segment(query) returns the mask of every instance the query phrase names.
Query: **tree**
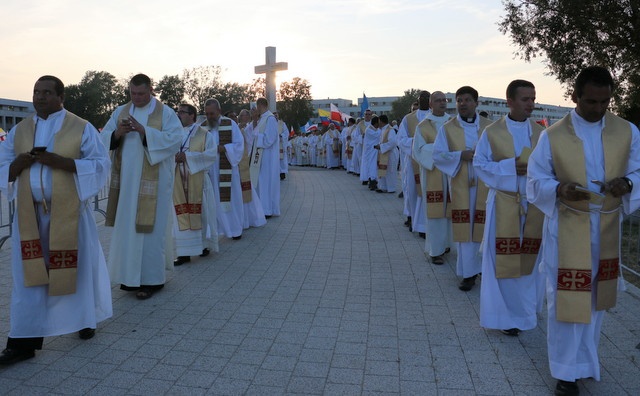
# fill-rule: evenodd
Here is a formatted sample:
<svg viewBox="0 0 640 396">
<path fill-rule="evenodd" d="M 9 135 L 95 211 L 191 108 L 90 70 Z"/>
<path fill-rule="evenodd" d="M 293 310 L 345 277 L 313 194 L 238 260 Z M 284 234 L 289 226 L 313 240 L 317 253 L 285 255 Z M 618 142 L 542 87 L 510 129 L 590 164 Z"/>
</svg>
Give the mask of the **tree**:
<svg viewBox="0 0 640 396">
<path fill-rule="evenodd" d="M 640 3 L 636 0 L 502 0 L 507 13 L 499 23 L 499 31 L 510 36 L 513 44 L 517 47 L 515 54 L 528 62 L 537 57 L 544 56 L 549 73 L 554 76 L 565 86 L 567 95 L 571 90 L 573 82 L 580 70 L 587 66 L 598 65 L 608 68 L 612 73 L 617 84 L 612 108 L 622 116 L 635 123 L 640 121 L 640 39 Z"/>
<path fill-rule="evenodd" d="M 296 131 L 301 126 L 306 124 L 313 114 L 313 108 L 311 104 L 312 98 L 310 91 L 311 86 L 307 80 L 298 77 L 294 77 L 291 82 L 282 82 L 277 93 L 279 100 L 276 107 L 279 114 L 280 119 L 284 121 L 290 128 L 293 127 Z"/>
<path fill-rule="evenodd" d="M 241 84 L 233 82 L 227 82 L 220 86 L 219 91 L 214 92 L 214 96 L 219 100 L 223 113 L 232 110 L 238 112 L 241 107 L 248 106 L 249 102 L 253 99 L 249 89 L 249 84 Z"/>
<path fill-rule="evenodd" d="M 222 70 L 220 66 L 202 66 L 183 70 L 182 79 L 184 84 L 185 92 L 188 100 L 199 109 L 203 108 L 206 99 L 217 96 L 215 94 L 220 91 L 222 85 L 221 76 Z"/>
<path fill-rule="evenodd" d="M 165 104 L 174 109 L 178 108 L 179 104 L 183 102 L 185 91 L 185 85 L 178 75 L 169 76 L 165 74 L 156 86 L 155 90 L 159 95 L 160 100 Z"/>
<path fill-rule="evenodd" d="M 250 101 L 256 101 L 260 97 L 266 97 L 266 79 L 263 77 L 258 77 L 252 81 L 249 85 L 249 91 L 251 95 Z"/>
<path fill-rule="evenodd" d="M 408 114 L 410 111 L 412 104 L 417 101 L 419 95 L 422 90 L 418 89 L 412 88 L 404 91 L 404 95 L 392 103 L 392 110 L 389 116 L 390 120 L 402 120 L 404 116 Z"/>
<path fill-rule="evenodd" d="M 81 117 L 86 119 L 99 129 L 105 125 L 114 109 L 121 103 L 121 98 L 120 89 L 118 82 L 114 76 L 107 72 L 101 71 L 87 71 L 78 85 L 69 85 L 65 90 L 65 99 L 64 104 L 65 108 Z"/>
</svg>

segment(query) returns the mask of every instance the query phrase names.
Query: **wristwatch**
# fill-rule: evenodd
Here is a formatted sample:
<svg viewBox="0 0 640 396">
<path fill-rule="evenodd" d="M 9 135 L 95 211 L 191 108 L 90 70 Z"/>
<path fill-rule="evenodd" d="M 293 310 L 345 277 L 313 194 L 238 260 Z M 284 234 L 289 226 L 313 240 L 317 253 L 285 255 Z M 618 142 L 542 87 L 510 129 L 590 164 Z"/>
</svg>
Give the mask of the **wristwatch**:
<svg viewBox="0 0 640 396">
<path fill-rule="evenodd" d="M 627 184 L 630 193 L 632 191 L 633 187 L 633 183 L 630 179 L 626 177 L 622 177 L 622 178 Z"/>
</svg>

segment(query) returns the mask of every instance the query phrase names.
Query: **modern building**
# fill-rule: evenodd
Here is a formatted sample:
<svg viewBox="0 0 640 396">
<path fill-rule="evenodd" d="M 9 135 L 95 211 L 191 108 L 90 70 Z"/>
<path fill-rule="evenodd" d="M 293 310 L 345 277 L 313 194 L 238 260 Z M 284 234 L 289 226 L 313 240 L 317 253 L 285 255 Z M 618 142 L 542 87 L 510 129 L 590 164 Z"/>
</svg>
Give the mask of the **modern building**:
<svg viewBox="0 0 640 396">
<path fill-rule="evenodd" d="M 313 122 L 320 122 L 317 116 L 318 108 L 330 111 L 330 104 L 336 105 L 341 112 L 347 114 L 351 117 L 356 118 L 360 117 L 362 98 L 358 99 L 356 105 L 350 100 L 340 98 L 334 99 L 326 98 L 328 99 L 312 100 L 312 105 L 314 109 L 316 118 L 310 120 Z M 489 115 L 489 119 L 496 120 L 505 115 L 509 112 L 506 99 L 479 96 L 477 112 L 486 111 Z M 554 123 L 559 120 L 573 109 L 569 107 L 541 104 L 536 104 L 532 117 L 536 120 L 541 120 L 546 119 L 549 125 Z M 392 111 L 392 103 L 401 97 L 399 96 L 392 96 L 388 97 L 368 97 L 369 108 L 377 115 L 387 114 L 388 116 Z M 455 93 L 445 93 L 448 103 L 446 112 L 453 115 L 456 114 Z"/>
<path fill-rule="evenodd" d="M 22 120 L 35 112 L 32 102 L 15 100 L 0 98 L 0 128 L 7 132 Z"/>
</svg>

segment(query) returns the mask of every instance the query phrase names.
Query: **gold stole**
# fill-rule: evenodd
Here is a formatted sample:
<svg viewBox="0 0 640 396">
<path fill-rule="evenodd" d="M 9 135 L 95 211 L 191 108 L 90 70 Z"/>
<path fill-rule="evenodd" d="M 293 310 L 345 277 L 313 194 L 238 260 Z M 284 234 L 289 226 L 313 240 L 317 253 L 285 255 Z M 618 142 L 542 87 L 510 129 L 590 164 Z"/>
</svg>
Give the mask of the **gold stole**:
<svg viewBox="0 0 640 396">
<path fill-rule="evenodd" d="M 483 183 L 478 183 L 476 178 L 469 181 L 469 166 L 471 166 L 471 162 L 463 161 L 456 176 L 451 179 L 451 198 L 453 239 L 457 242 L 480 242 L 483 236 L 486 212 L 486 200 L 488 193 L 488 187 Z M 444 129 L 447 139 L 450 151 L 462 151 L 466 150 L 465 132 L 463 128 L 456 117 L 444 124 Z M 471 219 L 470 208 L 470 185 L 477 185 L 474 219 Z M 485 127 L 489 125 L 491 121 L 483 117 L 479 117 L 480 126 L 477 134 L 480 136 Z M 470 233 L 473 236 L 469 238 Z"/>
<path fill-rule="evenodd" d="M 141 233 L 149 233 L 153 232 L 155 220 L 157 201 L 157 194 L 160 164 L 151 165 L 143 152 L 143 166 L 139 189 L 136 216 L 136 232 Z M 122 160 L 122 149 L 125 141 L 121 137 L 121 141 L 116 149 L 112 159 L 111 179 L 105 223 L 106 226 L 114 226 L 119 198 L 120 188 L 120 179 Z M 163 104 L 155 98 L 151 98 L 157 102 L 153 111 L 148 117 L 147 126 L 162 131 Z M 133 103 L 129 102 L 124 107 L 119 114 L 118 124 L 124 119 L 129 117 L 131 107 Z"/>
<path fill-rule="evenodd" d="M 250 169 L 250 157 L 247 155 L 243 155 L 241 160 L 238 165 L 243 202 L 244 203 L 250 203 L 252 200 L 251 190 L 252 186 L 251 184 Z M 251 149 L 245 151 L 250 153 Z"/>
<path fill-rule="evenodd" d="M 338 155 L 340 151 L 339 148 L 339 138 L 335 136 L 339 133 L 335 130 L 331 131 L 331 129 L 327 132 L 331 139 L 332 149 L 334 156 Z"/>
<path fill-rule="evenodd" d="M 619 212 L 622 198 L 615 198 L 610 194 L 606 194 L 600 214 L 600 255 L 597 275 L 592 273 L 590 222 L 589 201 L 570 202 L 559 199 L 558 212 L 558 261 L 556 315 L 559 321 L 578 323 L 591 323 L 592 280 L 597 279 L 596 294 L 596 310 L 603 310 L 615 306 L 619 271 Z M 571 119 L 571 115 L 568 115 L 548 129 L 548 133 L 554 167 L 559 182 L 577 182 L 584 186 L 587 185 L 583 142 L 576 136 Z M 604 119 L 605 125 L 602 131 L 602 140 L 605 162 L 604 166 L 606 182 L 618 177 L 624 177 L 629 156 L 631 143 L 631 128 L 626 120 L 607 112 Z"/>
<path fill-rule="evenodd" d="M 388 164 L 389 160 L 389 151 L 383 153 L 378 149 L 377 176 L 378 178 L 385 177 L 387 173 Z M 391 128 L 388 124 L 386 128 L 382 133 L 381 143 L 388 143 L 388 136 Z"/>
<path fill-rule="evenodd" d="M 204 170 L 190 175 L 185 171 L 187 185 L 186 194 L 180 168 L 183 164 L 177 163 L 175 169 L 175 173 L 173 195 L 173 201 L 180 231 L 189 229 L 194 230 L 200 230 L 202 226 L 201 218 L 204 176 L 206 172 Z M 205 129 L 198 127 L 189 142 L 189 151 L 194 152 L 204 152 L 207 132 Z"/>
<path fill-rule="evenodd" d="M 52 169 L 52 189 L 50 209 L 49 250 L 48 267 L 45 263 L 31 187 L 30 167 L 23 170 L 18 178 L 17 205 L 21 252 L 25 287 L 45 285 L 49 285 L 48 294 L 52 296 L 72 294 L 76 292 L 78 256 L 78 244 L 80 205 L 73 173 L 57 169 Z M 61 127 L 55 135 L 53 152 L 67 158 L 80 158 L 80 148 L 83 134 L 87 121 L 67 111 Z M 35 125 L 32 118 L 27 118 L 17 125 L 14 146 L 16 152 L 29 152 L 33 146 L 35 134 Z"/>
<path fill-rule="evenodd" d="M 426 192 L 427 218 L 451 218 L 451 205 L 446 204 L 451 201 L 449 195 L 445 196 L 443 180 L 443 173 L 435 166 L 432 170 L 426 169 Z M 437 131 L 436 124 L 431 119 L 426 119 L 419 123 L 418 127 L 422 137 L 427 144 L 433 144 L 437 135 Z"/>
<path fill-rule="evenodd" d="M 412 138 L 414 137 L 416 129 L 420 121 L 418 120 L 417 113 L 417 109 L 406 116 L 407 122 L 407 132 L 409 137 Z M 421 190 L 420 179 L 420 164 L 411 157 L 410 158 L 416 187 L 416 191 L 420 194 Z"/>
<path fill-rule="evenodd" d="M 279 158 L 280 160 L 284 159 L 284 147 L 282 135 L 282 128 L 284 123 L 282 120 L 278 120 L 278 129 L 279 149 Z"/>
<path fill-rule="evenodd" d="M 354 128 L 352 127 L 348 127 L 345 133 L 346 135 L 346 146 L 345 150 L 348 160 L 352 159 L 353 149 L 353 147 L 351 147 L 351 141 L 352 137 L 351 136 Z"/>
<path fill-rule="evenodd" d="M 531 204 L 528 205 L 526 214 L 521 211 L 525 210 L 521 205 L 521 192 L 501 191 L 496 190 L 495 203 L 495 213 L 496 229 L 495 242 L 496 262 L 495 269 L 497 278 L 517 278 L 532 273 L 541 244 L 542 228 L 544 219 L 544 215 L 538 208 Z M 513 137 L 508 130 L 506 118 L 503 117 L 485 129 L 492 153 L 492 159 L 497 162 L 506 159 L 515 157 Z M 529 119 L 532 133 L 531 140 L 531 149 L 535 148 L 541 131 L 545 128 Z M 522 228 L 521 219 L 523 214 L 525 215 L 524 231 L 521 239 L 520 233 Z"/>
<path fill-rule="evenodd" d="M 223 206 L 228 206 L 231 199 L 232 171 L 232 166 L 228 159 L 226 154 L 219 156 L 219 175 L 218 184 L 220 201 Z M 221 117 L 218 126 L 219 142 L 218 144 L 222 146 L 233 143 L 232 134 L 232 124 L 231 119 L 225 117 Z"/>
</svg>

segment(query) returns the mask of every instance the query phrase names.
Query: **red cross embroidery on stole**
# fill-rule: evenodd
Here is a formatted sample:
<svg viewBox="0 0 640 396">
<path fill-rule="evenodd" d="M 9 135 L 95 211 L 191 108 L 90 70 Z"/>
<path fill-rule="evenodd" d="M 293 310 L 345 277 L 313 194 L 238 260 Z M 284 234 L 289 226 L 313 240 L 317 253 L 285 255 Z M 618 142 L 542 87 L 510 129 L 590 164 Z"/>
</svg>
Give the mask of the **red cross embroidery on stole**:
<svg viewBox="0 0 640 396">
<path fill-rule="evenodd" d="M 521 250 L 520 247 L 520 238 L 496 238 L 496 254 L 509 255 L 516 254 L 520 254 Z"/>
<path fill-rule="evenodd" d="M 452 223 L 469 223 L 470 221 L 470 213 L 468 209 L 464 210 L 452 210 Z"/>
<path fill-rule="evenodd" d="M 617 279 L 619 275 L 619 258 L 615 258 L 611 259 L 599 260 L 599 268 L 597 277 L 598 281 L 601 281 Z"/>
<path fill-rule="evenodd" d="M 486 213 L 484 210 L 476 210 L 474 214 L 474 224 L 483 224 L 485 223 L 485 219 Z"/>
<path fill-rule="evenodd" d="M 430 203 L 439 203 L 443 202 L 443 199 L 444 195 L 443 191 L 428 191 L 427 194 L 427 202 Z"/>
<path fill-rule="evenodd" d="M 49 265 L 50 269 L 77 268 L 77 250 L 63 250 L 59 251 L 49 251 Z"/>
<path fill-rule="evenodd" d="M 538 254 L 539 251 L 541 246 L 541 239 L 539 238 L 523 238 L 522 242 L 521 253 L 524 254 Z"/>
<path fill-rule="evenodd" d="M 592 276 L 590 270 L 566 269 L 558 269 L 557 288 L 558 290 L 575 291 L 591 291 Z"/>
<path fill-rule="evenodd" d="M 29 241 L 21 241 L 21 248 L 22 260 L 26 260 L 43 257 L 42 246 L 40 240 L 33 240 Z"/>
</svg>

